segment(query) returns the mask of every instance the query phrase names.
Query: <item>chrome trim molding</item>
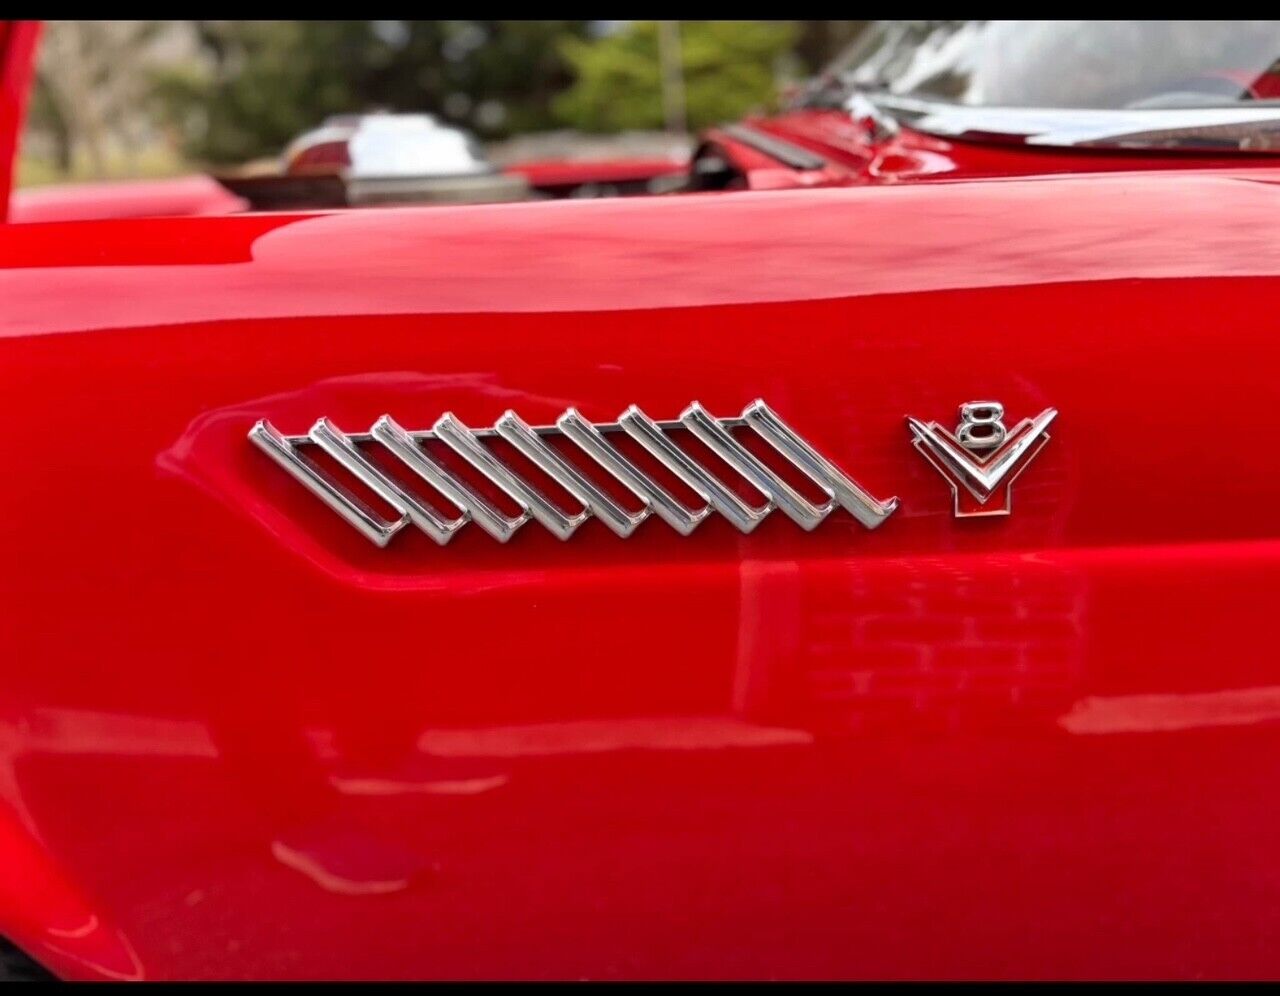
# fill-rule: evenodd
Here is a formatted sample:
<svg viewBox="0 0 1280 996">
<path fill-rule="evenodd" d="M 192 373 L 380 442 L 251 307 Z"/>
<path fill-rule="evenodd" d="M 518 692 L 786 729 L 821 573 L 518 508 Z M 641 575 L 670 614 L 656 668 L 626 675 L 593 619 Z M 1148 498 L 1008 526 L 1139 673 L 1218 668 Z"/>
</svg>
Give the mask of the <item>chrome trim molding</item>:
<svg viewBox="0 0 1280 996">
<path fill-rule="evenodd" d="M 798 170 L 815 170 L 823 168 L 826 164 L 826 160 L 815 153 L 773 135 L 743 124 L 730 124 L 719 127 L 717 130 L 739 142 L 775 159 L 783 164 Z"/>
<path fill-rule="evenodd" d="M 492 428 L 471 429 L 450 413 L 443 414 L 429 430 L 406 431 L 388 415 L 381 416 L 367 433 L 343 433 L 329 419 L 321 417 L 305 435 L 284 436 L 266 418 L 256 422 L 247 435 L 252 443 L 371 542 L 382 548 L 403 527 L 412 523 L 442 546 L 471 520 L 498 542 L 505 542 L 531 518 L 564 541 L 591 516 L 625 539 L 653 513 L 681 535 L 688 535 L 715 510 L 747 534 L 776 508 L 805 530 L 812 530 L 839 506 L 870 530 L 876 528 L 897 508 L 898 498 L 877 499 L 814 449 L 761 400 L 755 400 L 736 418 L 716 418 L 695 401 L 675 421 L 655 422 L 633 404 L 613 423 L 592 423 L 571 407 L 551 426 L 529 426 L 513 411 L 507 410 Z M 482 440 L 497 437 L 507 442 L 575 499 L 582 508 L 569 514 L 500 459 Z M 420 442 L 438 439 L 519 506 L 519 515 L 506 515 L 445 466 Z M 828 501 L 814 505 L 749 450 L 733 434 L 749 428 L 827 495 Z M 627 434 L 706 504 L 690 509 L 610 442 L 608 434 Z M 686 429 L 765 498 L 762 505 L 752 505 L 670 437 L 670 430 Z M 547 436 L 565 437 L 641 503 L 636 511 L 627 510 L 587 474 L 544 441 Z M 429 485 L 458 514 L 446 517 L 376 463 L 359 447 L 377 443 L 417 479 Z M 395 511 L 397 518 L 383 517 L 305 453 L 308 446 L 318 447 Z"/>
<path fill-rule="evenodd" d="M 1225 107 L 1125 109 L 1036 108 L 969 106 L 876 92 L 858 94 L 913 129 L 936 136 L 963 140 L 1036 146 L 1110 149 L 1260 152 L 1280 151 L 1280 105 Z"/>
</svg>

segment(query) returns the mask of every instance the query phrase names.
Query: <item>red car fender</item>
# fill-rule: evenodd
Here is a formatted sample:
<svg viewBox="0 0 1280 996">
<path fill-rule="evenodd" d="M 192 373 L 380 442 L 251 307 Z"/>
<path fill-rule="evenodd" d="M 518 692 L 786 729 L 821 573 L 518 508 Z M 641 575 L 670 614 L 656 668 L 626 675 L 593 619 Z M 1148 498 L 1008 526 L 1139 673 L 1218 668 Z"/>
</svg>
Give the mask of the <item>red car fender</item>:
<svg viewBox="0 0 1280 996">
<path fill-rule="evenodd" d="M 39 21 L 0 21 L 0 223 L 6 219 L 17 154 L 34 68 L 35 53 L 41 27 Z"/>
</svg>

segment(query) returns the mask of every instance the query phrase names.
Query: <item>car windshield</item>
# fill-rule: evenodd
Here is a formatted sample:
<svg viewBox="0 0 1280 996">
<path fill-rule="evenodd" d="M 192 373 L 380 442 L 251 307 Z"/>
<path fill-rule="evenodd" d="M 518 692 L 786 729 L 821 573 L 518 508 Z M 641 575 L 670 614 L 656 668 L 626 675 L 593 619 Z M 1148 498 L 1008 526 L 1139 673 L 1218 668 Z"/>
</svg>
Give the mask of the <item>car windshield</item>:
<svg viewBox="0 0 1280 996">
<path fill-rule="evenodd" d="M 885 21 L 872 24 L 830 67 L 823 79 L 852 87 L 969 106 L 1130 109 L 1204 107 L 1280 98 L 1280 21 Z"/>
</svg>

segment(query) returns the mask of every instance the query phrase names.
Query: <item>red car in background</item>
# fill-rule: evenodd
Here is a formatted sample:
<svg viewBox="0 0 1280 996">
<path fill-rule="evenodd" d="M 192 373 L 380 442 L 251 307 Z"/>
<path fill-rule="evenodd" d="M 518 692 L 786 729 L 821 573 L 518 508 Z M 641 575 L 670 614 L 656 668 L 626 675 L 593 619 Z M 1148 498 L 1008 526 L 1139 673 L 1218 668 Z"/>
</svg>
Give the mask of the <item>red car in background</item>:
<svg viewBox="0 0 1280 996">
<path fill-rule="evenodd" d="M 489 203 L 397 203 L 407 185 L 356 197 L 354 137 L 318 158 L 336 169 L 257 186 L 208 178 L 16 197 L 0 233 L 0 455 L 0 927 L 14 972 L 74 979 L 339 978 L 1265 978 L 1280 975 L 1280 877 L 1273 792 L 1280 777 L 1280 666 L 1273 626 L 1280 590 L 1280 474 L 1268 436 L 1277 427 L 1280 301 L 1280 23 L 884 22 L 780 113 L 708 130 L 687 163 L 536 164 L 466 173 L 506 192 Z M 30 22 L 0 22 L 0 205 L 8 191 L 37 32 Z"/>
</svg>

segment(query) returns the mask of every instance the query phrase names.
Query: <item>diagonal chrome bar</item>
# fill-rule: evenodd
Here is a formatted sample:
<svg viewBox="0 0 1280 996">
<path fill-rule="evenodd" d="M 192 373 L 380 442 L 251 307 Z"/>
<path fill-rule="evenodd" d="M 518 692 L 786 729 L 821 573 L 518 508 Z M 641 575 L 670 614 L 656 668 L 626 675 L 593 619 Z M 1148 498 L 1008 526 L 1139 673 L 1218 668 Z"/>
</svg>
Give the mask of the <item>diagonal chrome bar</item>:
<svg viewBox="0 0 1280 996">
<path fill-rule="evenodd" d="M 625 428 L 618 422 L 598 422 L 591 425 L 604 436 L 623 432 Z M 496 438 L 500 435 L 496 427 L 470 428 L 471 435 L 478 439 Z M 538 425 L 529 427 L 534 434 L 539 436 L 556 435 L 561 431 L 558 422 L 553 425 Z M 439 438 L 434 429 L 408 431 L 410 435 L 415 441 L 425 441 Z M 655 424 L 664 431 L 677 430 L 685 427 L 679 420 L 656 420 Z M 740 428 L 746 425 L 746 421 L 738 416 L 718 419 L 727 429 Z M 357 444 L 376 441 L 373 434 L 369 433 L 347 433 L 348 439 Z M 283 436 L 294 445 L 305 446 L 313 443 L 306 434 Z"/>
<path fill-rule="evenodd" d="M 566 516 L 544 495 L 513 472 L 476 439 L 472 432 L 451 413 L 446 412 L 433 426 L 436 435 L 476 469 L 515 501 L 535 519 L 560 539 L 565 540 L 585 521 L 589 514 L 587 508 L 572 516 Z"/>
<path fill-rule="evenodd" d="M 311 439 L 335 460 L 402 515 L 407 515 L 412 522 L 439 544 L 446 544 L 454 533 L 467 521 L 465 517 L 449 520 L 445 519 L 415 496 L 411 494 L 374 464 L 328 419 L 322 417 L 313 426 L 309 433 Z"/>
<path fill-rule="evenodd" d="M 647 506 L 639 513 L 631 514 L 539 438 L 514 411 L 507 410 L 494 426 L 500 435 L 518 449 L 527 458 L 561 485 L 616 534 L 624 539 L 650 514 Z"/>
<path fill-rule="evenodd" d="M 642 471 L 603 436 L 597 427 L 582 417 L 575 408 L 569 408 L 557 421 L 556 425 L 574 442 L 640 499 L 657 515 L 672 528 L 682 535 L 688 535 L 712 512 L 709 504 L 695 511 L 689 510 L 657 482 Z"/>
<path fill-rule="evenodd" d="M 807 531 L 815 528 L 839 505 L 872 529 L 896 509 L 898 499 L 876 500 L 787 426 L 762 400 L 755 401 L 737 418 L 716 418 L 696 400 L 675 421 L 654 422 L 633 404 L 613 423 L 593 424 L 571 407 L 551 426 L 530 426 L 510 409 L 492 427 L 472 430 L 448 411 L 428 430 L 408 431 L 384 413 L 366 434 L 343 433 L 329 419 L 321 417 L 305 436 L 284 436 L 263 419 L 248 432 L 251 442 L 379 547 L 410 521 L 442 545 L 470 521 L 502 543 L 532 518 L 564 540 L 593 514 L 619 537 L 628 537 L 653 513 L 682 535 L 688 535 L 715 510 L 746 534 L 777 508 Z M 749 426 L 789 462 L 817 484 L 831 499 L 820 505 L 810 501 L 745 446 L 730 430 Z M 481 441 L 501 437 L 583 506 L 577 513 L 567 513 Z M 692 510 L 606 438 L 617 431 L 628 435 L 707 504 Z M 373 461 L 359 445 L 377 443 L 458 510 L 458 517 L 448 518 Z M 438 439 L 519 506 L 519 515 L 506 515 L 421 443 Z M 670 436 L 673 430 L 686 430 L 767 499 L 756 508 Z M 544 440 L 549 435 L 565 436 L 643 504 L 641 510 L 631 513 L 593 479 L 587 465 L 573 463 Z M 399 513 L 397 519 L 386 519 L 303 452 L 314 444 Z M 991 464 L 1002 463 L 1006 453 L 998 451 Z"/>
<path fill-rule="evenodd" d="M 769 503 L 758 509 L 747 505 L 739 496 L 672 442 L 655 423 L 634 404 L 625 411 L 619 420 L 626 432 L 696 493 L 744 533 L 749 533 L 767 516 L 772 507 Z"/>
<path fill-rule="evenodd" d="M 379 547 L 385 547 L 393 535 L 410 520 L 403 512 L 397 520 L 386 520 L 376 513 L 360 498 L 333 478 L 329 473 L 300 451 L 265 419 L 259 419 L 248 433 L 250 441 L 346 521 Z"/>
<path fill-rule="evenodd" d="M 821 523 L 834 506 L 834 502 L 829 502 L 820 507 L 813 505 L 740 443 L 698 402 L 693 402 L 681 416 L 681 422 L 699 439 L 795 522 L 808 532 Z"/>
<path fill-rule="evenodd" d="M 785 457 L 802 470 L 840 505 L 868 529 L 875 529 L 898 507 L 898 498 L 894 497 L 884 501 L 874 498 L 797 434 L 761 400 L 756 400 L 743 411 L 744 421 Z"/>
<path fill-rule="evenodd" d="M 373 426 L 370 434 L 422 479 L 442 493 L 445 497 L 494 539 L 505 543 L 530 518 L 527 509 L 514 517 L 507 516 L 460 478 L 453 475 L 429 453 L 417 444 L 413 437 L 385 413 Z"/>
</svg>

